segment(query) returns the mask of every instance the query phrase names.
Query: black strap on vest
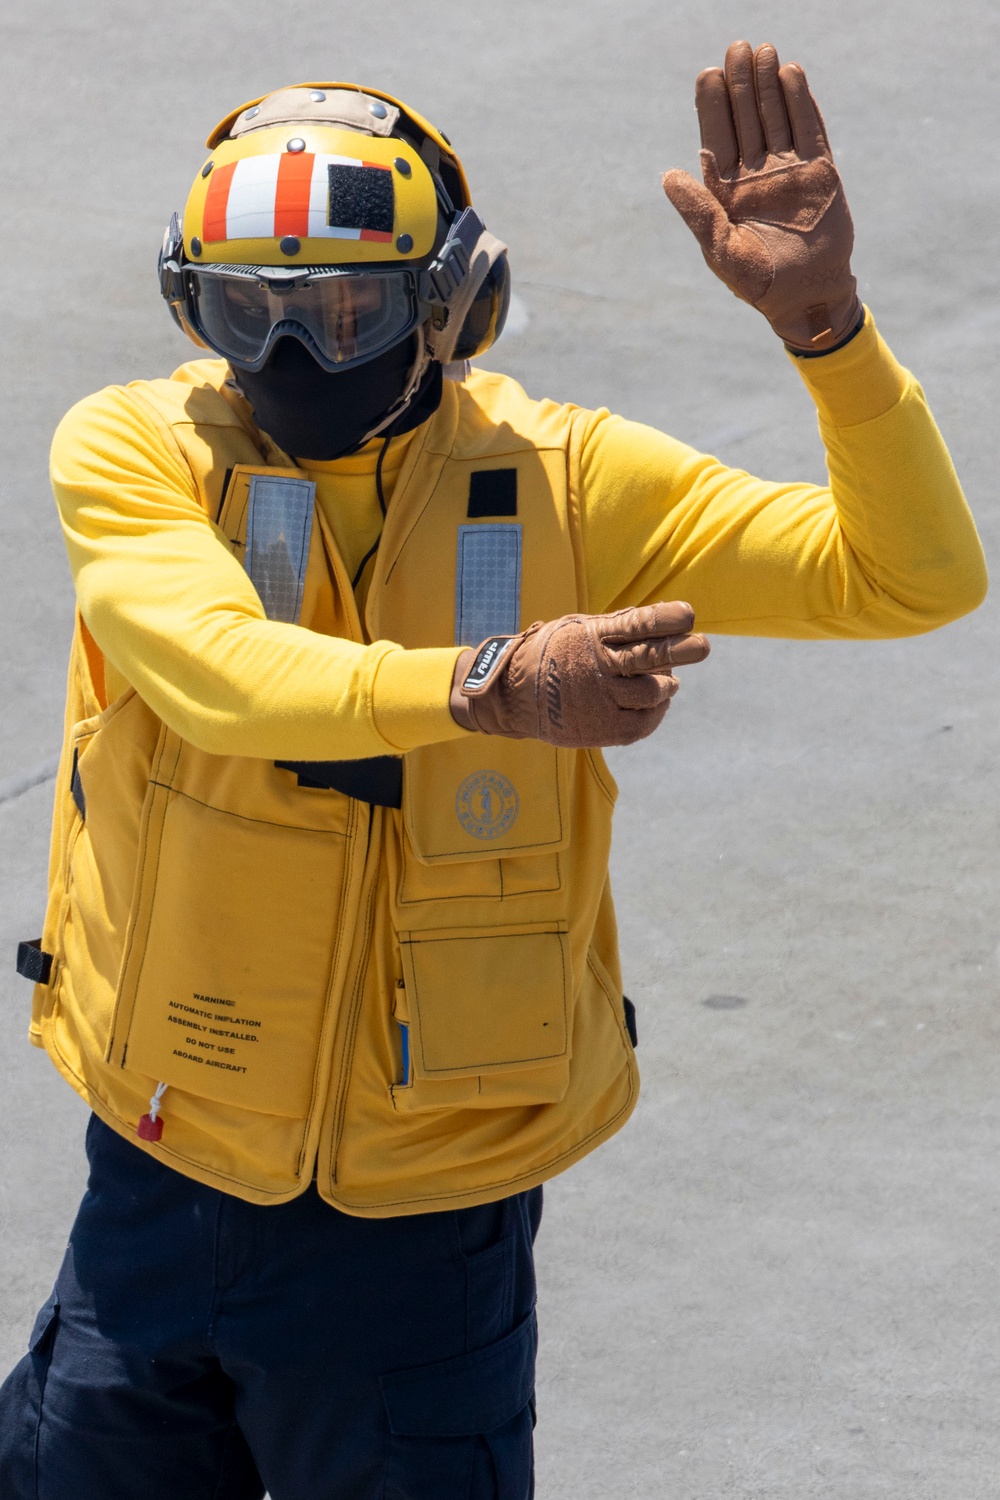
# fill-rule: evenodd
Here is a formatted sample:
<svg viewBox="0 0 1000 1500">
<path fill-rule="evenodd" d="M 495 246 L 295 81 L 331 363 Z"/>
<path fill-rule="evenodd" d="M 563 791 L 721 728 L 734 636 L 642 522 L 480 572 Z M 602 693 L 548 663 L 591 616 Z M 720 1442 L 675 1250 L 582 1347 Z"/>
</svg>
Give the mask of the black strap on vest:
<svg viewBox="0 0 1000 1500">
<path fill-rule="evenodd" d="M 636 1008 L 634 1004 L 627 996 L 623 996 L 623 1006 L 626 1029 L 634 1049 L 638 1046 L 637 1017 Z"/>
<path fill-rule="evenodd" d="M 41 939 L 20 942 L 17 951 L 17 973 L 37 984 L 48 984 L 50 978 L 53 961 L 53 955 L 44 951 L 41 947 Z"/>
<path fill-rule="evenodd" d="M 86 801 L 78 766 L 78 747 L 74 748 L 71 776 L 71 795 L 82 819 L 86 820 Z"/>
<path fill-rule="evenodd" d="M 331 789 L 371 805 L 400 808 L 402 804 L 402 759 L 393 755 L 353 760 L 325 762 L 306 762 L 275 761 L 276 767 L 296 773 L 299 786 L 321 789 Z"/>
</svg>

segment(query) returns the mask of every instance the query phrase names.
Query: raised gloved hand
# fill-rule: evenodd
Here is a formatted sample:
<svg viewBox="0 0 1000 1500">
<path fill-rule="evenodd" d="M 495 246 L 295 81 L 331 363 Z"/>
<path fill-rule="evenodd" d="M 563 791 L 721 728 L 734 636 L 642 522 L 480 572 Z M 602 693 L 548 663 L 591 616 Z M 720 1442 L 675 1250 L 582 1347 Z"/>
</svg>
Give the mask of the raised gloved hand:
<svg viewBox="0 0 1000 1500">
<path fill-rule="evenodd" d="M 698 240 L 708 266 L 741 298 L 760 310 L 789 347 L 800 352 L 824 352 L 846 340 L 859 325 L 863 314 L 850 264 L 854 236 L 851 217 L 820 113 L 799 64 L 780 66 L 775 48 L 765 44 L 755 52 L 742 40 L 728 47 L 724 67 L 703 71 L 696 81 L 696 105 L 701 129 L 703 186 L 683 170 L 671 170 L 663 178 L 663 189 Z"/>
<path fill-rule="evenodd" d="M 650 735 L 662 720 L 678 683 L 670 667 L 704 660 L 710 647 L 702 636 L 690 633 L 695 616 L 687 603 L 673 602 L 625 609 L 606 615 L 567 615 L 549 623 L 537 622 L 519 635 L 491 637 L 474 650 L 464 650 L 456 665 L 450 703 L 453 718 L 466 729 L 513 738 L 535 738 L 566 747 L 580 748 L 628 744 Z"/>
</svg>

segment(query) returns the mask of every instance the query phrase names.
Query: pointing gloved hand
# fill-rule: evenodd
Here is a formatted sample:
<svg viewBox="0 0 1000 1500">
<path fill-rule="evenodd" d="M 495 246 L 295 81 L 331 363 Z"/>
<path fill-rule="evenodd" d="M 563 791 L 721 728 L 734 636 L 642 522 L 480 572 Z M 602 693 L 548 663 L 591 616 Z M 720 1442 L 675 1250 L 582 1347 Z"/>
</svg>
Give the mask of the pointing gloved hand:
<svg viewBox="0 0 1000 1500">
<path fill-rule="evenodd" d="M 706 639 L 690 632 L 695 619 L 688 603 L 674 602 L 620 610 L 608 615 L 568 615 L 551 622 L 537 622 L 519 635 L 491 637 L 477 648 L 464 651 L 457 661 L 450 701 L 452 716 L 466 729 L 513 738 L 535 738 L 565 747 L 580 748 L 628 744 L 650 735 L 659 725 L 679 684 L 670 667 L 703 660 L 710 652 Z"/>
<path fill-rule="evenodd" d="M 670 170 L 663 178 L 664 191 L 696 237 L 708 265 L 738 297 L 760 310 L 789 347 L 800 352 L 822 353 L 847 340 L 864 316 L 849 263 L 854 239 L 851 217 L 820 113 L 799 64 L 780 66 L 774 46 L 762 45 L 755 54 L 744 40 L 728 47 L 724 69 L 714 68 L 701 72 L 696 83 L 696 105 L 701 129 L 703 186 L 683 170 Z"/>
</svg>

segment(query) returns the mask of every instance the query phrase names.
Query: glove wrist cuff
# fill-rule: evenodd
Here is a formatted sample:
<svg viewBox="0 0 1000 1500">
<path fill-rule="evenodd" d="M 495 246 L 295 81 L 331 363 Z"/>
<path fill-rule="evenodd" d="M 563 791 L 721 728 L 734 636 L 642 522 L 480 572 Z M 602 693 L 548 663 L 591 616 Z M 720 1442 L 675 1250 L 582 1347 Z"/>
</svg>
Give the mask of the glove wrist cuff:
<svg viewBox="0 0 1000 1500">
<path fill-rule="evenodd" d="M 846 327 L 846 331 L 820 347 L 805 347 L 800 343 L 792 342 L 783 337 L 786 350 L 796 358 L 819 358 L 845 347 L 863 328 L 865 321 L 865 309 L 856 295 L 848 319 L 841 323 L 841 327 Z"/>
<path fill-rule="evenodd" d="M 449 699 L 449 707 L 452 717 L 459 726 L 474 733 L 476 727 L 468 699 L 462 692 L 462 684 L 468 673 L 476 654 L 475 649 L 469 648 L 462 652 L 456 663 Z"/>
</svg>

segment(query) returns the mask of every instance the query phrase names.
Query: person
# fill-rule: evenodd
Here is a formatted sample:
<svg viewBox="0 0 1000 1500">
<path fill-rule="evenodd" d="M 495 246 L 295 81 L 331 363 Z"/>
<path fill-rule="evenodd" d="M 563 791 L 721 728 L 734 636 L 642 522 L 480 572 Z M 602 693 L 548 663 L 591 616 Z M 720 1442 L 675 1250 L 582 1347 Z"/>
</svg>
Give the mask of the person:
<svg viewBox="0 0 1000 1500">
<path fill-rule="evenodd" d="M 663 182 L 715 273 L 767 318 L 816 400 L 830 485 L 766 483 L 622 417 L 529 398 L 512 379 L 468 366 L 502 331 L 511 279 L 505 249 L 476 216 L 459 159 L 441 131 L 384 92 L 333 82 L 282 88 L 233 112 L 212 132 L 182 220 L 172 220 L 160 259 L 161 289 L 178 324 L 209 352 L 164 378 L 107 389 L 73 407 L 55 434 L 51 471 L 79 599 L 44 935 L 20 948 L 19 967 L 35 984 L 31 1037 L 90 1106 L 90 1180 L 55 1288 L 0 1396 L 0 1491 L 6 1500 L 235 1499 L 523 1500 L 532 1493 L 535 1333 L 533 1251 L 543 1184 L 623 1127 L 637 1100 L 635 1012 L 623 995 L 607 869 L 615 788 L 599 750 L 653 733 L 677 687 L 672 667 L 705 658 L 704 631 L 807 638 L 881 638 L 931 630 L 978 606 L 986 587 L 982 551 L 952 466 L 919 387 L 882 343 L 851 274 L 852 222 L 821 118 L 800 68 L 741 41 L 697 81 L 704 183 L 675 170 Z"/>
</svg>

